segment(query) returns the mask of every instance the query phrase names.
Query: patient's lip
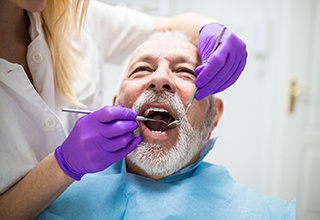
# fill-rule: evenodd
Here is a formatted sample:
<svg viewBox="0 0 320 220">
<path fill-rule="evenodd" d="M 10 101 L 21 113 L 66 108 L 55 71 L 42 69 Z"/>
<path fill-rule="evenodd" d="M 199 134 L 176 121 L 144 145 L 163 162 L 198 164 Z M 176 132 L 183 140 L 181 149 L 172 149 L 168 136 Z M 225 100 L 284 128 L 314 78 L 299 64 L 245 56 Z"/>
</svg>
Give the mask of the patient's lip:
<svg viewBox="0 0 320 220">
<path fill-rule="evenodd" d="M 178 120 L 178 116 L 176 112 L 168 106 L 162 103 L 156 103 L 148 102 L 144 104 L 143 105 L 139 113 L 138 114 L 142 116 L 143 116 L 143 115 L 147 110 L 147 109 L 151 108 L 155 108 L 167 110 L 170 115 L 175 119 Z"/>
</svg>

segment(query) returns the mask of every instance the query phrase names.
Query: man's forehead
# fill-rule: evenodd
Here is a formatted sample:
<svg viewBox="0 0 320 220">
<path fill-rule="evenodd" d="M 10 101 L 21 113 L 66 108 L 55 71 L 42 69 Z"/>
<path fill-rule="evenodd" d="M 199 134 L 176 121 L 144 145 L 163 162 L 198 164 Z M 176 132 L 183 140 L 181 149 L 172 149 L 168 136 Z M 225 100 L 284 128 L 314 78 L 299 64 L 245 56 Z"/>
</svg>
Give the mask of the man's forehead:
<svg viewBox="0 0 320 220">
<path fill-rule="evenodd" d="M 161 57 L 166 57 L 173 61 L 188 62 L 198 64 L 198 59 L 197 48 L 191 43 L 185 40 L 174 37 L 161 37 L 163 38 L 152 39 L 147 41 L 138 47 L 135 51 L 133 55 L 130 63 L 139 61 L 143 61 L 148 62 Z"/>
<path fill-rule="evenodd" d="M 167 50 L 174 47 L 181 48 L 183 48 L 191 51 L 196 49 L 195 45 L 188 41 L 187 40 L 172 36 L 162 36 L 164 37 L 159 37 L 150 39 L 146 41 L 137 48 L 136 51 L 147 50 L 159 50 L 163 49 Z"/>
</svg>

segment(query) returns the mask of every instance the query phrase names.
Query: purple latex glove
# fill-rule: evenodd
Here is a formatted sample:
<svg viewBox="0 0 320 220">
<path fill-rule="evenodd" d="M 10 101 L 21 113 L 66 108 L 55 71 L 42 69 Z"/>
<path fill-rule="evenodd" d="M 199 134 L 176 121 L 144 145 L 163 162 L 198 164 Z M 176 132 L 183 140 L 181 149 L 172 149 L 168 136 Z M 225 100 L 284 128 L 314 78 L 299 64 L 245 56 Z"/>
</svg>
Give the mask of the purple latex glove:
<svg viewBox="0 0 320 220">
<path fill-rule="evenodd" d="M 198 76 L 195 83 L 198 90 L 195 97 L 198 101 L 209 95 L 217 93 L 222 91 L 234 84 L 239 77 L 246 64 L 247 54 L 245 43 L 234 34 L 227 29 L 226 29 L 218 47 L 212 55 L 211 54 L 216 41 L 221 33 L 224 26 L 218 23 L 211 23 L 202 27 L 199 34 L 198 52 L 202 60 L 202 64 L 196 68 L 195 73 Z"/>
<path fill-rule="evenodd" d="M 123 158 L 136 148 L 137 146 L 143 139 L 139 136 L 134 138 L 134 130 L 138 127 L 138 123 L 136 120 L 137 113 L 130 109 L 120 106 L 107 106 L 79 119 L 76 123 L 67 139 L 55 150 L 55 156 L 59 165 L 66 174 L 76 180 L 80 180 L 83 175 L 87 173 L 92 173 L 104 170 L 106 168 L 117 161 Z"/>
</svg>

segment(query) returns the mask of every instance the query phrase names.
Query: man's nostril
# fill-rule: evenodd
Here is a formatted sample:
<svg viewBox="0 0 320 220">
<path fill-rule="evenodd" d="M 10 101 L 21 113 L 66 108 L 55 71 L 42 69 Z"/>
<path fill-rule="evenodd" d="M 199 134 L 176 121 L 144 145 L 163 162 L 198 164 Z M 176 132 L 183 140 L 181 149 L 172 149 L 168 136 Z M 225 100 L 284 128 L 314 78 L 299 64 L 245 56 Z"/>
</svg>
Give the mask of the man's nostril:
<svg viewBox="0 0 320 220">
<path fill-rule="evenodd" d="M 171 89 L 170 85 L 166 84 L 162 86 L 164 89 L 171 90 Z"/>
<path fill-rule="evenodd" d="M 171 86 L 168 84 L 163 84 L 161 88 L 165 90 L 171 90 Z M 156 89 L 157 87 L 158 86 L 154 84 L 150 84 L 149 87 L 149 88 Z M 160 87 L 157 88 L 160 89 Z"/>
</svg>

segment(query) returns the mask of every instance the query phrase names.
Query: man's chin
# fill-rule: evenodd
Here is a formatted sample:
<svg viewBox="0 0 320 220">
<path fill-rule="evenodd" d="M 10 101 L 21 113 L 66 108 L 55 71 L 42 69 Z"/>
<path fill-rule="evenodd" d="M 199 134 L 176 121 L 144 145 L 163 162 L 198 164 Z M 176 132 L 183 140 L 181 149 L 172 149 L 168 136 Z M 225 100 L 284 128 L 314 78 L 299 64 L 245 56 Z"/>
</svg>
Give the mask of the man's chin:
<svg viewBox="0 0 320 220">
<path fill-rule="evenodd" d="M 137 173 L 141 174 L 145 174 L 144 176 L 152 177 L 153 176 L 164 177 L 169 175 L 173 173 L 178 169 L 180 169 L 180 164 L 176 164 L 179 155 L 175 153 L 175 145 L 171 146 L 165 144 L 153 143 L 143 141 L 136 149 L 127 156 L 127 160 L 129 161 L 128 165 L 134 170 L 138 171 Z"/>
<path fill-rule="evenodd" d="M 186 123 L 182 123 L 179 127 L 177 127 L 163 131 L 152 131 L 142 122 L 140 122 L 140 127 L 136 131 L 136 135 L 142 135 L 143 141 L 132 153 L 127 156 L 130 161 L 130 166 L 128 163 L 128 169 L 133 168 L 130 172 L 141 174 L 154 179 L 154 177 L 166 177 L 178 171 L 190 163 L 190 162 L 199 152 L 201 148 L 201 141 L 198 139 L 202 136 L 198 132 L 194 131 L 190 124 Z"/>
</svg>

